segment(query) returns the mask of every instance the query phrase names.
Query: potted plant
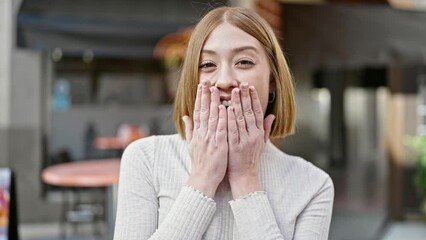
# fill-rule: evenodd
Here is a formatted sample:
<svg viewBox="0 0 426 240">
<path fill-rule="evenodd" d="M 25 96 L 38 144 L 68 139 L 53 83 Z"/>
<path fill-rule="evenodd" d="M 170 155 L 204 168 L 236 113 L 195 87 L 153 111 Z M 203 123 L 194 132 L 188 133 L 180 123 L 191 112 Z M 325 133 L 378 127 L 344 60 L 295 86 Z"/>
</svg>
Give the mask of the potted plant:
<svg viewBox="0 0 426 240">
<path fill-rule="evenodd" d="M 422 213 L 426 214 L 426 136 L 416 136 L 414 137 L 413 137 L 409 140 L 409 144 L 415 151 L 417 155 L 417 162 L 416 171 L 414 179 L 415 188 L 422 198 L 420 209 Z"/>
</svg>

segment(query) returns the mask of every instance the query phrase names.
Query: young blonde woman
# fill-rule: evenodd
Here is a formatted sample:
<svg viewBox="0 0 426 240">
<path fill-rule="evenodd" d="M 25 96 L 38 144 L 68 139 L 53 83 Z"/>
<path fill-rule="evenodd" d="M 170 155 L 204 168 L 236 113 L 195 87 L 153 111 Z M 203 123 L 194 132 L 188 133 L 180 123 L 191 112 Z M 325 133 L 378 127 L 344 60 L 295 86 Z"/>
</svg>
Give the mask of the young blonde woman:
<svg viewBox="0 0 426 240">
<path fill-rule="evenodd" d="M 334 193 L 333 183 L 327 174 L 303 159 L 283 153 L 270 142 L 269 138 L 284 137 L 294 132 L 295 118 L 295 104 L 292 78 L 280 46 L 269 25 L 258 14 L 243 8 L 222 7 L 210 11 L 196 26 L 189 42 L 175 101 L 175 121 L 179 134 L 166 136 L 153 136 L 139 140 L 129 145 L 122 156 L 115 235 L 115 240 L 158 239 L 285 239 L 304 240 L 327 239 L 331 217 Z"/>
</svg>

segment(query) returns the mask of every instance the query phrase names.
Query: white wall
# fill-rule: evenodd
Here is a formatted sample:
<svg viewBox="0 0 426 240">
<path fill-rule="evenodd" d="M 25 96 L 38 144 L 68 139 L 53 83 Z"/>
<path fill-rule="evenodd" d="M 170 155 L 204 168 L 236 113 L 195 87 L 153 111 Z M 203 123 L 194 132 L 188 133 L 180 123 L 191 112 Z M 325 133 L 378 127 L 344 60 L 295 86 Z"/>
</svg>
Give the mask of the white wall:
<svg viewBox="0 0 426 240">
<path fill-rule="evenodd" d="M 15 172 L 17 188 L 19 222 L 53 221 L 59 219 L 60 213 L 59 205 L 46 202 L 41 195 L 40 169 L 42 168 L 41 117 L 41 111 L 42 91 L 41 87 L 42 75 L 42 68 L 41 53 L 30 50 L 18 49 L 15 42 L 16 24 L 16 16 L 22 0 L 0 0 L 0 7 L 0 167 L 5 166 L 11 167 Z"/>
<path fill-rule="evenodd" d="M 12 30 L 11 32 L 12 12 L 12 0 L 2 0 L 0 3 L 0 72 L 0 166 L 4 166 L 7 165 L 8 147 L 8 133 L 7 129 L 10 123 L 10 68 L 11 48 Z"/>
<path fill-rule="evenodd" d="M 39 129 L 41 125 L 41 106 L 42 68 L 41 53 L 30 50 L 16 49 L 16 47 L 13 51 L 11 60 L 12 64 L 11 68 L 12 78 L 10 85 L 10 90 L 11 96 L 9 97 L 10 103 L 10 119 L 12 120 L 10 123 L 10 127 L 14 129 L 19 128 L 34 128 Z"/>
<path fill-rule="evenodd" d="M 10 76 L 10 63 L 12 31 L 12 0 L 2 0 L 0 3 L 0 36 L 2 36 L 0 39 L 0 129 L 4 129 L 8 126 L 10 121 L 9 116 Z"/>
</svg>

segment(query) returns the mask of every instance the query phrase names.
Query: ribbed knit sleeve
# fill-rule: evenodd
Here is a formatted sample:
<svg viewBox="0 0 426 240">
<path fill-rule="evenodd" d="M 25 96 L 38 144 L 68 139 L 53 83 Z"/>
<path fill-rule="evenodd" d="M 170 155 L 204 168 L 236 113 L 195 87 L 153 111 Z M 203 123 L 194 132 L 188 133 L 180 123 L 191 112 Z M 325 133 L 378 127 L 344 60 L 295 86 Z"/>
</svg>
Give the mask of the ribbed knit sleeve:
<svg viewBox="0 0 426 240">
<path fill-rule="evenodd" d="M 201 239 L 213 216 L 216 209 L 216 206 L 214 201 L 192 187 L 184 186 L 181 191 L 172 208 L 163 222 L 151 239 L 180 239 L 184 240 L 191 239 Z"/>
<path fill-rule="evenodd" d="M 200 192 L 188 186 L 183 186 L 168 214 L 159 227 L 158 225 L 158 210 L 159 204 L 153 181 L 152 170 L 154 151 L 155 153 L 155 139 L 151 138 L 137 144 L 130 145 L 125 151 L 121 160 L 117 212 L 114 240 L 121 240 L 169 239 L 201 239 L 213 216 L 217 206 L 213 200 L 205 196 Z"/>
<path fill-rule="evenodd" d="M 320 189 L 296 220 L 296 225 L 295 229 L 294 240 L 306 240 L 317 239 L 324 240 L 328 239 L 328 236 L 332 213 L 333 204 L 334 200 L 334 187 L 332 181 L 330 177 L 328 177 Z"/>
<path fill-rule="evenodd" d="M 239 238 L 247 240 L 263 239 L 267 240 L 272 239 L 284 239 L 279 229 L 273 212 L 265 192 L 254 192 L 233 201 L 229 201 L 234 215 L 235 223 Z"/>
<path fill-rule="evenodd" d="M 251 193 L 236 200 L 230 202 L 233 213 L 238 235 L 242 239 L 252 239 L 279 240 L 283 239 L 304 240 L 328 240 L 328 235 L 332 212 L 332 208 L 334 196 L 334 188 L 331 180 L 328 176 L 322 187 L 297 218 L 295 226 L 294 236 L 283 236 L 279 228 L 272 209 L 265 192 L 259 192 Z"/>
<path fill-rule="evenodd" d="M 118 197 L 116 219 L 114 234 L 114 240 L 137 240 L 148 239 L 155 231 L 157 227 L 158 215 L 157 211 L 158 207 L 158 203 L 152 178 L 151 172 L 154 149 L 153 141 L 148 140 L 144 140 L 140 146 L 134 143 L 130 144 L 123 153 L 120 166 L 120 173 L 118 189 Z"/>
</svg>

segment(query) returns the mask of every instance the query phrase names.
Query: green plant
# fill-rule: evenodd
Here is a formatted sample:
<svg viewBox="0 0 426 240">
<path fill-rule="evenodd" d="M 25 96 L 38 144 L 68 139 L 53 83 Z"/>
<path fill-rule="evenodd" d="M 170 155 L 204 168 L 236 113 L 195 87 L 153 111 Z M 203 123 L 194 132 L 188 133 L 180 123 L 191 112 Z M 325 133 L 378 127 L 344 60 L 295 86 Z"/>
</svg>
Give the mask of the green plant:
<svg viewBox="0 0 426 240">
<path fill-rule="evenodd" d="M 409 144 L 415 151 L 417 155 L 417 164 L 416 171 L 414 179 L 414 183 L 417 191 L 422 197 L 422 202 L 420 207 L 422 212 L 426 214 L 426 136 L 416 136 L 408 139 L 409 143 Z"/>
</svg>

